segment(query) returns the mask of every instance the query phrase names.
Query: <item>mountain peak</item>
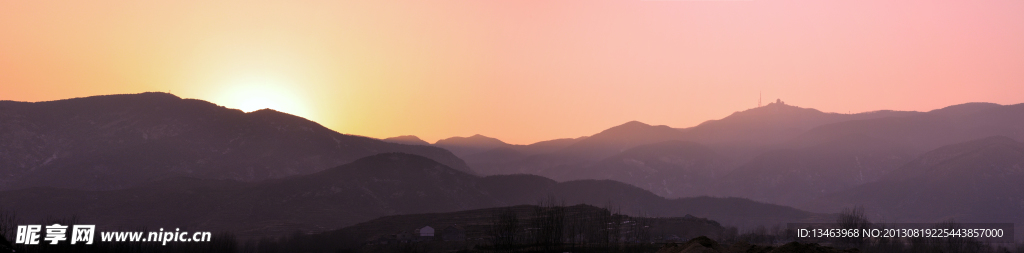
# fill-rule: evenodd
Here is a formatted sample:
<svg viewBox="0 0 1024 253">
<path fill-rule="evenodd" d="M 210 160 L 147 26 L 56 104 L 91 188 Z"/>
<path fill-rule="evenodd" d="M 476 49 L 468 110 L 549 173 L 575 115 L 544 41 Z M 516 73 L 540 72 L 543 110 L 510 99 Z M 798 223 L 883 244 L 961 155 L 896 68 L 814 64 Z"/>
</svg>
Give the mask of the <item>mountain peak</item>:
<svg viewBox="0 0 1024 253">
<path fill-rule="evenodd" d="M 997 104 L 993 103 L 977 102 L 973 102 L 971 103 L 967 103 L 949 106 L 939 109 L 929 111 L 929 113 L 934 114 L 939 114 L 951 116 L 961 116 L 975 113 L 981 111 L 993 108 L 1001 107 L 1002 105 Z"/>
<path fill-rule="evenodd" d="M 142 92 L 144 93 L 134 94 L 125 94 L 128 95 L 133 95 L 142 96 L 155 97 L 172 98 L 179 99 L 181 98 L 171 93 L 159 92 Z"/>
<path fill-rule="evenodd" d="M 255 111 L 248 112 L 245 114 L 254 115 L 263 115 L 267 116 L 274 115 L 281 115 L 288 114 L 283 112 L 268 108 L 264 108 L 264 109 L 255 110 Z"/>
<path fill-rule="evenodd" d="M 262 109 L 246 113 L 247 116 L 250 116 L 260 120 L 277 123 L 291 124 L 300 125 L 308 127 L 325 128 L 320 124 L 303 117 L 267 108 Z"/>
<path fill-rule="evenodd" d="M 639 121 L 634 120 L 625 123 L 619 126 L 651 126 L 647 124 Z"/>
<path fill-rule="evenodd" d="M 618 133 L 625 132 L 642 131 L 650 128 L 654 126 L 638 121 L 630 121 L 625 123 L 605 130 L 597 135 L 608 133 Z"/>
<path fill-rule="evenodd" d="M 481 135 L 480 134 L 476 134 L 469 137 L 452 137 L 445 139 L 440 140 L 435 143 L 435 145 L 446 145 L 450 144 L 466 146 L 503 146 L 508 144 L 498 139 Z"/>
<path fill-rule="evenodd" d="M 709 127 L 721 127 L 724 125 L 758 125 L 768 123 L 782 123 L 787 124 L 796 122 L 813 121 L 821 121 L 821 118 L 831 115 L 839 115 L 834 113 L 825 113 L 812 108 L 804 108 L 792 105 L 785 104 L 784 102 L 779 101 L 762 106 L 741 111 L 737 111 L 722 119 L 705 121 L 694 128 Z"/>
<path fill-rule="evenodd" d="M 817 111 L 817 110 L 809 108 L 803 108 L 798 106 L 787 104 L 781 101 L 775 101 L 777 102 L 770 103 L 761 107 L 755 108 L 748 110 L 749 111 L 763 110 L 770 109 L 774 110 L 785 109 L 797 109 L 812 110 Z"/>
<path fill-rule="evenodd" d="M 428 142 L 424 141 L 416 136 L 414 135 L 404 135 L 400 136 L 393 137 L 387 138 L 382 140 L 386 141 L 396 143 L 411 145 L 430 145 Z"/>
<path fill-rule="evenodd" d="M 662 125 L 654 126 L 637 121 L 631 121 L 605 130 L 599 133 L 577 142 L 568 147 L 563 151 L 592 158 L 602 158 L 622 151 L 626 149 L 645 144 L 669 140 L 677 140 L 682 138 L 682 132 L 667 126 Z"/>
<path fill-rule="evenodd" d="M 434 145 L 448 150 L 458 156 L 462 157 L 476 153 L 478 153 L 500 147 L 510 147 L 512 145 L 495 138 L 488 137 L 478 134 L 476 134 L 469 137 L 453 137 L 437 141 Z"/>
</svg>

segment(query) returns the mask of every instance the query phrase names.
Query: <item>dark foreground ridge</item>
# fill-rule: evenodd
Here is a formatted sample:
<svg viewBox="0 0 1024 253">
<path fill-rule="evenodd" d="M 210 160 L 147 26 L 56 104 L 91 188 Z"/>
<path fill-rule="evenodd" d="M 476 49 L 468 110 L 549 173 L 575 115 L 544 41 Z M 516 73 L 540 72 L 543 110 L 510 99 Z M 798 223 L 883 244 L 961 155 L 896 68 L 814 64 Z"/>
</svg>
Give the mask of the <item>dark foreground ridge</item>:
<svg viewBox="0 0 1024 253">
<path fill-rule="evenodd" d="M 549 203 L 540 205 L 524 205 L 443 213 L 388 216 L 336 230 L 308 235 L 293 235 L 272 240 L 262 239 L 259 248 L 274 250 L 289 250 L 297 252 L 333 252 L 342 251 L 365 252 L 655 252 L 664 242 L 680 242 L 680 238 L 692 238 L 705 235 L 717 238 L 734 237 L 735 229 L 726 228 L 714 221 L 690 216 L 682 217 L 659 218 L 625 215 L 603 208 L 587 205 L 568 206 Z"/>
<path fill-rule="evenodd" d="M 815 243 L 809 243 L 791 242 L 778 247 L 754 245 L 744 242 L 737 242 L 727 246 L 724 246 L 713 240 L 705 236 L 700 236 L 682 244 L 670 243 L 662 247 L 657 253 L 829 253 L 860 252 L 856 249 L 846 249 L 842 250 L 830 247 L 822 246 Z"/>
</svg>

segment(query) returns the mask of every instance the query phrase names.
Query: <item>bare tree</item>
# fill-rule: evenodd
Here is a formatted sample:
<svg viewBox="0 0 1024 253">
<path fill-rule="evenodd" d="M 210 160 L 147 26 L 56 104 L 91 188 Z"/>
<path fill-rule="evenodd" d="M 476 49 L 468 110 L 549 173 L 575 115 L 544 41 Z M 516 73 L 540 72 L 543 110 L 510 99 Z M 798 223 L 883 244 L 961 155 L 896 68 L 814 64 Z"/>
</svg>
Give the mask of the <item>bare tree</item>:
<svg viewBox="0 0 1024 253">
<path fill-rule="evenodd" d="M 14 238 L 15 234 L 15 230 L 17 225 L 19 221 L 16 216 L 15 212 L 0 208 L 0 250 L 7 248 L 9 250 L 13 250 L 13 246 L 9 240 Z"/>
<path fill-rule="evenodd" d="M 576 206 L 581 208 L 574 208 L 570 207 L 566 217 L 566 229 L 569 247 L 570 247 L 570 252 L 574 252 L 578 251 L 578 247 L 584 242 L 585 234 L 587 230 L 587 214 L 583 212 L 587 209 L 582 208 L 584 206 Z"/>
<path fill-rule="evenodd" d="M 949 236 L 951 237 L 937 238 L 938 241 L 932 244 L 944 246 L 946 248 L 941 251 L 954 253 L 965 252 L 980 252 L 984 245 L 976 239 L 971 237 L 959 237 Z M 940 229 L 947 229 L 956 230 L 964 227 L 953 219 L 937 224 L 935 228 Z"/>
<path fill-rule="evenodd" d="M 838 215 L 836 222 L 840 229 L 855 229 L 858 231 L 869 228 L 871 224 L 866 217 L 864 210 L 862 206 L 857 206 L 850 208 L 844 208 Z M 860 247 L 864 242 L 863 237 L 846 237 L 840 238 L 840 242 L 851 246 Z"/>
<path fill-rule="evenodd" d="M 533 216 L 531 221 L 530 234 L 534 246 L 540 250 L 546 252 L 559 252 L 563 243 L 565 231 L 565 210 L 564 203 L 560 203 L 551 196 L 545 201 L 539 201 L 538 205 L 534 208 Z"/>
<path fill-rule="evenodd" d="M 496 251 L 513 252 L 518 241 L 518 237 L 517 234 L 520 229 L 518 214 L 513 209 L 509 208 L 497 212 L 494 217 L 491 228 L 491 233 L 493 237 L 493 244 Z"/>
<path fill-rule="evenodd" d="M 18 220 L 15 212 L 2 208 L 0 208 L 0 237 L 7 238 L 13 238 L 17 224 L 18 224 L 19 220 Z"/>
</svg>

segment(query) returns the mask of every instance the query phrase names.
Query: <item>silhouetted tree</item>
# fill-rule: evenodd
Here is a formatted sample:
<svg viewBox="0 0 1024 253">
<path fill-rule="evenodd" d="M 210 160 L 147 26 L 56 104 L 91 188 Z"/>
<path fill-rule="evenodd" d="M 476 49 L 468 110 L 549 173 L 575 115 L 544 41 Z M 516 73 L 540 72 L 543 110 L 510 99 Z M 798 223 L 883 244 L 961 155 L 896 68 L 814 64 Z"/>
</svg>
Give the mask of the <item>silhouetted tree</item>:
<svg viewBox="0 0 1024 253">
<path fill-rule="evenodd" d="M 870 228 L 871 224 L 866 217 L 862 206 L 856 206 L 851 208 L 844 208 L 838 215 L 836 222 L 840 229 L 855 229 L 859 231 Z M 864 242 L 863 237 L 845 237 L 838 240 L 842 245 L 847 246 L 860 247 Z"/>
<path fill-rule="evenodd" d="M 549 197 L 546 201 L 541 201 L 534 209 L 530 230 L 530 235 L 535 247 L 540 251 L 545 252 L 560 252 L 564 237 L 565 217 L 565 210 L 564 203 L 559 203 L 553 198 Z"/>
<path fill-rule="evenodd" d="M 18 220 L 15 213 L 12 211 L 7 210 L 3 208 L 0 208 L 0 252 L 9 252 L 13 251 L 14 247 L 8 239 L 9 238 L 14 238 L 15 234 L 15 230 L 18 223 Z"/>
<path fill-rule="evenodd" d="M 569 247 L 569 252 L 576 252 L 581 245 L 585 242 L 586 234 L 588 227 L 590 215 L 581 208 L 577 208 L 576 210 L 567 214 L 566 221 L 566 229 Z"/>
<path fill-rule="evenodd" d="M 517 235 L 520 229 L 520 222 L 517 213 L 511 207 L 498 212 L 494 217 L 491 228 L 491 234 L 493 241 L 494 250 L 501 252 L 514 252 L 516 246 L 518 237 Z"/>
</svg>

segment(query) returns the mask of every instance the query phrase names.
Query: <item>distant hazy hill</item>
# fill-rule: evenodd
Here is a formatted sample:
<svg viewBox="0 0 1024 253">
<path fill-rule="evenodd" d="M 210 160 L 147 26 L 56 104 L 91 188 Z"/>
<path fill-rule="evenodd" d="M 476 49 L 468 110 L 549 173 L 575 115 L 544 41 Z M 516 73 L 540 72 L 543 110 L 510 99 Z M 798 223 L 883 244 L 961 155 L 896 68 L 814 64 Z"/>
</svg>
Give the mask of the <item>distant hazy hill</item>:
<svg viewBox="0 0 1024 253">
<path fill-rule="evenodd" d="M 504 174 L 511 174 L 507 171 L 503 171 L 498 167 L 509 163 L 522 161 L 535 155 L 549 154 L 567 147 L 587 137 L 574 138 L 567 138 L 543 141 L 527 145 L 519 145 L 507 144 L 496 139 L 477 135 L 474 136 L 465 138 L 461 137 L 455 137 L 439 141 L 435 146 L 441 147 L 446 149 L 458 151 L 457 155 L 465 161 L 475 171 L 485 175 Z"/>
<path fill-rule="evenodd" d="M 561 181 L 569 180 L 596 179 L 614 180 L 630 184 L 667 197 L 680 197 L 716 194 L 710 191 L 713 180 L 722 170 L 722 157 L 703 145 L 691 142 L 681 141 L 665 141 L 656 143 L 642 145 L 628 149 L 620 153 L 596 162 L 584 162 L 568 165 L 552 166 L 543 170 L 528 172 Z"/>
<path fill-rule="evenodd" d="M 987 103 L 969 103 L 926 112 L 879 111 L 854 114 L 824 113 L 814 109 L 796 107 L 778 102 L 735 113 L 722 119 L 708 121 L 692 128 L 678 129 L 632 122 L 608 129 L 556 151 L 533 155 L 501 148 L 485 152 L 467 159 L 467 163 L 485 174 L 506 174 L 523 173 L 540 175 L 561 181 L 575 179 L 609 179 L 628 183 L 667 197 L 692 196 L 711 194 L 718 196 L 737 196 L 787 205 L 801 205 L 822 196 L 877 181 L 923 152 L 945 145 L 995 135 L 1000 135 L 1024 141 L 1024 104 L 1005 106 Z M 685 141 L 713 151 L 701 156 L 714 158 L 713 166 L 705 167 L 696 165 L 682 166 L 656 161 L 689 156 L 681 149 L 674 149 L 672 145 L 655 144 Z M 634 159 L 638 153 L 630 150 L 647 146 L 641 150 L 653 154 Z M 705 174 L 693 174 L 698 170 Z"/>
<path fill-rule="evenodd" d="M 575 139 L 571 144 L 557 150 L 539 154 L 527 155 L 522 152 L 514 153 L 509 150 L 495 150 L 484 155 L 471 156 L 466 158 L 467 162 L 476 169 L 486 174 L 511 174 L 522 173 L 540 175 L 558 180 L 577 179 L 611 179 L 621 181 L 627 181 L 620 178 L 610 178 L 602 174 L 585 170 L 577 170 L 582 167 L 589 167 L 601 160 L 638 146 L 671 140 L 676 140 L 682 137 L 681 131 L 665 126 L 651 126 L 634 120 L 588 137 Z M 499 156 L 494 152 L 500 152 Z"/>
<path fill-rule="evenodd" d="M 519 151 L 529 155 L 542 154 L 551 153 L 565 148 L 578 142 L 588 138 L 586 135 L 582 137 L 574 138 L 564 138 L 545 141 L 538 142 L 531 144 L 523 146 L 518 146 L 516 147 Z"/>
<path fill-rule="evenodd" d="M 604 158 L 621 152 L 627 149 L 641 145 L 671 140 L 677 140 L 682 138 L 682 132 L 667 126 L 653 126 L 636 121 L 631 121 L 624 124 L 610 128 L 573 144 L 558 152 L 563 154 L 576 156 L 594 160 Z"/>
<path fill-rule="evenodd" d="M 477 171 L 484 175 L 503 174 L 496 170 L 495 165 L 500 165 L 523 160 L 530 156 L 513 147 L 500 147 L 489 150 L 460 157 L 463 158 L 469 166 L 473 167 L 475 171 Z"/>
<path fill-rule="evenodd" d="M 820 205 L 807 203 L 817 198 L 906 173 L 901 167 L 915 157 L 929 150 L 951 144 L 994 135 L 1002 135 L 1019 140 L 1024 139 L 1024 105 L 1012 105 L 1004 106 L 986 103 L 968 103 L 922 113 L 880 112 L 896 116 L 884 117 L 872 117 L 853 115 L 845 120 L 812 128 L 775 148 L 760 152 L 754 157 L 736 167 L 728 176 L 720 179 L 714 192 L 728 196 L 739 196 L 756 200 L 822 211 Z M 1024 196 L 1023 191 L 1016 196 Z"/>
<path fill-rule="evenodd" d="M 878 118 L 899 117 L 922 114 L 918 112 L 881 111 L 853 114 L 825 113 L 815 109 L 798 107 L 779 102 L 775 102 L 764 106 L 734 113 L 724 118 L 717 120 L 710 120 L 693 127 L 681 129 L 685 134 L 685 139 L 710 145 L 735 146 L 751 146 L 758 147 L 776 145 L 786 142 L 810 129 L 827 124 L 846 121 Z"/>
<path fill-rule="evenodd" d="M 469 137 L 453 137 L 436 141 L 434 145 L 451 151 L 460 157 L 497 148 L 508 147 L 513 146 L 497 139 L 477 134 Z"/>
<path fill-rule="evenodd" d="M 902 167 L 885 180 L 826 196 L 818 205 L 825 206 L 864 205 L 875 220 L 885 219 L 890 222 L 936 222 L 952 219 L 962 222 L 1013 222 L 1019 226 L 1024 223 L 1024 183 L 1024 144 L 1009 138 L 998 136 L 944 146 L 926 153 Z"/>
<path fill-rule="evenodd" d="M 727 176 L 720 178 L 713 192 L 727 196 L 741 196 L 767 202 L 795 206 L 799 206 L 818 197 L 882 179 L 913 158 L 907 149 L 883 140 L 879 140 L 864 136 L 852 135 L 810 147 L 789 149 L 777 149 L 763 153 L 730 172 Z"/>
<path fill-rule="evenodd" d="M 1024 104 L 1002 106 L 988 103 L 968 103 L 904 117 L 893 117 L 848 121 L 825 125 L 812 129 L 796 138 L 791 142 L 796 145 L 808 146 L 851 135 L 861 135 L 905 146 L 918 154 L 946 145 L 992 136 L 999 135 L 1018 140 L 1024 140 Z"/>
<path fill-rule="evenodd" d="M 611 128 L 572 144 L 564 149 L 540 155 L 531 156 L 498 149 L 485 156 L 466 158 L 467 162 L 477 170 L 487 174 L 527 173 L 541 175 L 558 180 L 575 179 L 610 179 L 629 183 L 652 191 L 664 196 L 691 196 L 713 192 L 710 176 L 721 176 L 750 159 L 771 150 L 786 147 L 788 141 L 812 128 L 826 124 L 851 120 L 887 117 L 902 117 L 919 114 L 915 112 L 897 112 L 885 111 L 856 114 L 823 113 L 817 110 L 802 108 L 781 103 L 772 103 L 765 106 L 735 113 L 720 120 L 711 120 L 694 127 L 683 129 L 675 129 L 665 126 L 653 126 L 634 121 Z M 658 159 L 672 159 L 671 155 L 695 157 L 700 155 L 683 154 L 677 145 L 654 145 L 658 143 L 679 143 L 686 140 L 695 145 L 701 145 L 706 159 L 714 159 L 714 166 L 676 164 L 661 162 L 651 162 Z M 648 153 L 644 159 L 633 159 L 626 156 Z M 652 145 L 635 151 L 629 151 L 646 145 Z"/>
<path fill-rule="evenodd" d="M 824 113 L 817 110 L 776 103 L 772 103 L 765 106 L 735 113 L 720 120 L 711 120 L 691 128 L 676 129 L 665 126 L 653 126 L 635 121 L 616 126 L 573 143 L 559 150 L 538 154 L 527 154 L 510 147 L 502 147 L 463 157 L 475 170 L 485 174 L 507 174 L 522 173 L 540 175 L 561 181 L 583 179 L 608 179 L 628 183 L 666 197 L 684 197 L 705 195 L 754 197 L 766 201 L 782 201 L 774 203 L 803 203 L 821 195 L 875 180 L 882 174 L 909 160 L 908 153 L 897 144 L 878 143 L 839 136 L 815 147 L 796 148 L 803 151 L 785 151 L 797 146 L 788 142 L 793 138 L 813 128 L 828 124 L 853 120 L 893 117 L 905 117 L 923 113 L 883 111 L 857 114 Z M 804 173 L 821 174 L 811 181 L 801 177 Z M 814 193 L 806 190 L 821 185 L 830 190 L 816 189 Z M 834 165 L 841 166 L 832 171 L 818 171 Z M 738 167 L 740 171 L 724 177 Z"/>
<path fill-rule="evenodd" d="M 167 93 L 144 93 L 142 94 L 100 96 L 34 103 L 6 101 L 0 101 L 0 189 L 45 186 L 84 189 L 120 189 L 176 176 L 253 181 L 312 173 L 353 161 L 361 157 L 384 152 L 405 152 L 429 157 L 458 170 L 470 172 L 464 162 L 445 150 L 433 147 L 396 144 L 359 136 L 340 134 L 306 119 L 267 109 L 248 113 L 193 99 L 182 99 Z"/>
<path fill-rule="evenodd" d="M 311 174 L 252 183 L 182 178 L 166 180 L 125 190 L 93 191 L 41 188 L 7 191 L 0 194 L 0 205 L 15 210 L 24 220 L 33 221 L 49 216 L 63 216 L 78 215 L 83 221 L 108 227 L 146 225 L 150 227 L 189 227 L 195 230 L 231 230 L 245 236 L 278 235 L 298 230 L 319 231 L 334 229 L 386 215 L 445 212 L 535 203 L 552 197 L 570 205 L 584 203 L 601 206 L 609 205 L 620 208 L 625 213 L 645 213 L 660 216 L 694 216 L 725 220 L 744 226 L 792 221 L 813 220 L 820 216 L 791 208 L 738 199 L 703 198 L 668 200 L 641 189 L 618 182 L 589 180 L 559 183 L 537 176 L 521 175 L 495 176 L 482 178 L 461 172 L 421 156 L 392 153 L 369 156 L 352 163 Z"/>
<path fill-rule="evenodd" d="M 429 145 L 431 144 L 427 142 L 422 140 L 416 136 L 410 135 L 404 135 L 402 136 L 392 137 L 384 139 L 382 140 L 389 142 L 402 144 L 413 145 Z"/>
<path fill-rule="evenodd" d="M 450 150 L 462 159 L 469 160 L 476 160 L 490 162 L 487 157 L 492 157 L 496 159 L 507 159 L 502 155 L 495 156 L 495 154 L 511 151 L 517 154 L 526 155 L 531 155 L 548 153 L 560 150 L 577 142 L 587 137 L 573 138 L 566 138 L 543 141 L 527 145 L 508 144 L 498 139 L 477 134 L 469 137 L 453 137 L 440 140 L 432 145 Z M 403 137 L 408 138 L 404 136 L 389 138 L 390 139 Z"/>
<path fill-rule="evenodd" d="M 817 198 L 866 184 L 905 174 L 907 170 L 899 169 L 923 152 L 946 145 L 993 135 L 1002 135 L 1024 140 L 1024 105 L 1014 105 L 1004 106 L 986 103 L 969 103 L 921 113 L 883 112 L 897 116 L 875 118 L 852 115 L 846 120 L 814 127 L 795 137 L 776 148 L 762 152 L 737 167 L 726 177 L 720 179 L 714 192 L 728 196 L 740 196 L 756 200 L 817 210 L 830 210 L 809 202 Z M 936 156 L 933 152 L 929 157 L 934 161 Z M 1024 192 L 1017 195 L 1024 196 Z"/>
</svg>

